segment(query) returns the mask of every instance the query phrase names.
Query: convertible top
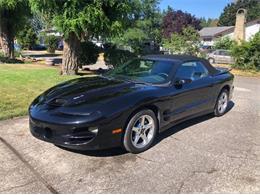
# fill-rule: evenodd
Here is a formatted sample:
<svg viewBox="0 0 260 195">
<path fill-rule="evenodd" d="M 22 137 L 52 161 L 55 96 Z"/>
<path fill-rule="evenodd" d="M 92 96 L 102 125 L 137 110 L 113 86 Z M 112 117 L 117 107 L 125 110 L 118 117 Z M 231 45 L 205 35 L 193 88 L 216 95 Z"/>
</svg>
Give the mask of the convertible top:
<svg viewBox="0 0 260 195">
<path fill-rule="evenodd" d="M 147 55 L 143 57 L 147 59 L 167 60 L 182 61 L 182 62 L 186 61 L 199 60 L 201 59 L 193 56 L 187 55 L 164 55 L 160 54 L 162 55 Z"/>
<path fill-rule="evenodd" d="M 181 64 L 190 61 L 201 61 L 205 66 L 207 68 L 211 75 L 214 75 L 219 73 L 219 71 L 208 62 L 208 60 L 202 58 L 194 57 L 196 56 L 184 55 L 147 55 L 142 57 L 143 59 L 158 60 L 165 60 L 170 61 L 179 62 L 179 64 Z"/>
</svg>

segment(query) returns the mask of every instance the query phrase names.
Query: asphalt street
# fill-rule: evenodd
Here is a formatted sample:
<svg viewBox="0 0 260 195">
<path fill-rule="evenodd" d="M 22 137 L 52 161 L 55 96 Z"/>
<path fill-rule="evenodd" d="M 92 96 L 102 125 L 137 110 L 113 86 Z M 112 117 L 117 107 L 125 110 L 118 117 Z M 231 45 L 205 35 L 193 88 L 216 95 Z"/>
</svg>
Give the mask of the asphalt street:
<svg viewBox="0 0 260 195">
<path fill-rule="evenodd" d="M 206 116 L 191 120 L 174 127 L 160 135 L 155 145 L 149 150 L 141 154 L 136 155 L 127 153 L 120 149 L 79 153 L 63 149 L 36 139 L 30 135 L 28 125 L 28 118 L 24 117 L 11 120 L 0 121 L 0 193 L 260 193 L 260 78 L 235 77 L 235 89 L 233 101 L 230 105 L 230 111 L 224 116 L 220 118 L 214 118 L 210 116 Z"/>
</svg>

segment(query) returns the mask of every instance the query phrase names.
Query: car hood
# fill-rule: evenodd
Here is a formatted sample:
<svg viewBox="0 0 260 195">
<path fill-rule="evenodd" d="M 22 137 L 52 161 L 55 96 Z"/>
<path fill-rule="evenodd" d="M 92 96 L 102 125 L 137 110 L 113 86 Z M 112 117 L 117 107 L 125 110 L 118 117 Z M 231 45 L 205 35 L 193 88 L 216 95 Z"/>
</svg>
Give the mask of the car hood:
<svg viewBox="0 0 260 195">
<path fill-rule="evenodd" d="M 92 122 L 97 120 L 107 115 L 108 113 L 112 115 L 117 112 L 118 105 L 122 105 L 122 102 L 127 101 L 131 95 L 141 91 L 145 91 L 150 89 L 149 85 L 127 81 L 102 77 L 85 77 L 64 82 L 48 90 L 34 100 L 29 108 L 29 113 L 31 118 L 56 124 L 74 124 Z"/>
<path fill-rule="evenodd" d="M 132 90 L 136 83 L 119 80 L 114 79 L 110 79 L 103 77 L 91 77 L 87 78 L 81 78 L 68 81 L 60 84 L 48 90 L 38 97 L 38 103 L 42 103 L 54 106 L 61 106 L 65 107 L 78 106 L 82 104 L 103 104 L 110 99 L 120 96 L 124 94 L 128 93 Z"/>
</svg>

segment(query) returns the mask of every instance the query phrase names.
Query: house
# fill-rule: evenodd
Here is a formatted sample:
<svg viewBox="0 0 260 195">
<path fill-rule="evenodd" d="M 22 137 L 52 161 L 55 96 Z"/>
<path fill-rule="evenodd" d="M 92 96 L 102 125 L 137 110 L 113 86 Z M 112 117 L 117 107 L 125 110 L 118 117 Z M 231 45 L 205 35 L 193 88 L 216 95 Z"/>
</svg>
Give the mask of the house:
<svg viewBox="0 0 260 195">
<path fill-rule="evenodd" d="M 257 33 L 260 32 L 260 18 L 256 20 L 252 21 L 246 23 L 246 10 L 242 9 L 238 10 L 237 15 L 236 25 L 234 26 L 211 27 L 206 27 L 199 31 L 199 32 L 201 39 L 202 45 L 213 46 L 215 41 L 220 38 L 227 37 L 239 41 L 243 40 L 248 41 Z"/>
<path fill-rule="evenodd" d="M 206 27 L 199 31 L 199 32 L 201 39 L 202 45 L 211 46 L 213 46 L 215 41 L 220 38 L 225 36 L 229 34 L 227 32 L 233 31 L 234 33 L 234 26 L 226 26 L 224 27 Z"/>
</svg>

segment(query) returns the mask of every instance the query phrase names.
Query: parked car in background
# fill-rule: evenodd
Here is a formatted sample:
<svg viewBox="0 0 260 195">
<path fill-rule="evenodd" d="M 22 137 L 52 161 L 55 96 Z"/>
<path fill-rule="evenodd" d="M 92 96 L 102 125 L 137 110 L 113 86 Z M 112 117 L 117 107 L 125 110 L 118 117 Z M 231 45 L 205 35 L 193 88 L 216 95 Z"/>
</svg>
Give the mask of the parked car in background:
<svg viewBox="0 0 260 195">
<path fill-rule="evenodd" d="M 215 64 L 214 63 L 218 64 L 222 63 L 223 64 L 233 64 L 234 62 L 234 60 L 230 54 L 231 53 L 227 50 L 215 50 L 215 51 L 207 55 L 207 58 L 211 64 Z"/>
<path fill-rule="evenodd" d="M 63 40 L 61 40 L 58 42 L 57 49 L 57 50 L 62 51 L 63 51 L 64 47 L 63 42 Z"/>
<path fill-rule="evenodd" d="M 34 45 L 31 49 L 31 50 L 38 51 L 43 51 L 47 49 L 45 45 L 39 44 Z"/>
</svg>

